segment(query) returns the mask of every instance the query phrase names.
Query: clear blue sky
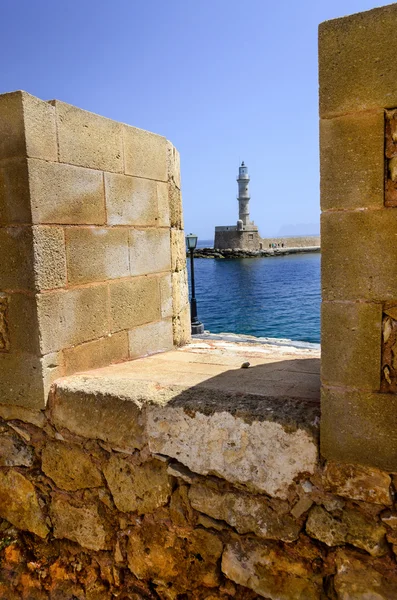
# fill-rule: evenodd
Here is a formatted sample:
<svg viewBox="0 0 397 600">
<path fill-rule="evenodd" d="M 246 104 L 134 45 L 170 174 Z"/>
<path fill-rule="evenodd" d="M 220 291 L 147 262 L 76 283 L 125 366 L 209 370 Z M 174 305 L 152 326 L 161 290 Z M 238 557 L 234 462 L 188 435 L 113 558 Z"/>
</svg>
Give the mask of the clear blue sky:
<svg viewBox="0 0 397 600">
<path fill-rule="evenodd" d="M 236 177 L 240 160 L 245 159 L 251 175 L 251 214 L 263 235 L 276 235 L 280 230 L 284 233 L 306 233 L 319 227 L 319 191 L 317 81 L 317 26 L 322 21 L 386 4 L 372 0 L 277 0 L 194 0 L 2 0 L 0 30 L 1 65 L 0 92 L 23 89 L 43 99 L 56 98 L 111 118 L 164 135 L 174 143 L 181 153 L 185 229 L 196 232 L 201 238 L 212 238 L 214 225 L 233 224 L 237 220 Z"/>
</svg>

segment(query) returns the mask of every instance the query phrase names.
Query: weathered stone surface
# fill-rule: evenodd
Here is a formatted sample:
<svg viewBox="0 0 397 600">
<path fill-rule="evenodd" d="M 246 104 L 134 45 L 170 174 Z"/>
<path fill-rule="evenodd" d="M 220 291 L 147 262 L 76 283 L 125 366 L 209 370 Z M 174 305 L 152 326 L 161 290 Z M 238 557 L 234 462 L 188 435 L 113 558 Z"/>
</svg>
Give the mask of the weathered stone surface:
<svg viewBox="0 0 397 600">
<path fill-rule="evenodd" d="M 55 107 L 57 124 L 59 158 L 60 162 L 119 173 L 123 171 L 123 159 L 122 124 L 57 100 L 50 102 Z"/>
<path fill-rule="evenodd" d="M 161 311 L 161 317 L 164 318 L 172 317 L 173 313 L 172 283 L 171 278 L 171 274 L 166 274 L 159 278 L 160 293 Z"/>
<path fill-rule="evenodd" d="M 150 228 L 141 230 L 135 229 L 130 230 L 129 237 L 130 274 L 134 276 L 167 271 L 171 270 L 171 254 L 170 231 L 166 229 Z"/>
<path fill-rule="evenodd" d="M 163 137 L 153 133 L 133 127 L 124 125 L 123 128 L 123 133 L 125 157 L 125 174 L 161 181 L 167 181 L 167 140 Z"/>
<path fill-rule="evenodd" d="M 173 493 L 171 497 L 169 508 L 171 519 L 174 525 L 181 527 L 186 527 L 193 524 L 197 521 L 197 523 L 200 517 L 196 518 L 196 514 L 193 510 L 190 503 L 188 494 L 189 488 L 187 485 L 180 485 Z"/>
<path fill-rule="evenodd" d="M 171 228 L 171 269 L 173 272 L 182 270 L 186 268 L 186 245 L 184 231 Z"/>
<path fill-rule="evenodd" d="M 349 543 L 366 551 L 373 556 L 382 556 L 388 552 L 388 548 L 385 537 L 386 530 L 384 526 L 378 523 L 373 519 L 369 519 L 356 510 L 344 510 L 340 518 L 335 518 L 320 506 L 316 506 L 310 511 L 306 526 L 306 530 L 308 534 L 317 539 L 330 546 L 335 546 Z"/>
<path fill-rule="evenodd" d="M 320 506 L 316 506 L 311 509 L 306 525 L 306 531 L 311 536 L 330 546 L 343 545 L 346 541 L 348 530 L 348 528 L 346 524 L 335 518 Z"/>
<path fill-rule="evenodd" d="M 33 454 L 32 447 L 26 445 L 18 436 L 11 433 L 6 432 L 0 434 L 0 466 L 32 466 L 34 457 Z"/>
<path fill-rule="evenodd" d="M 50 512 L 54 528 L 54 537 L 59 538 L 65 538 L 78 543 L 84 547 L 95 551 L 109 549 L 109 542 L 110 532 L 108 526 L 99 513 L 96 505 L 87 503 L 83 506 L 78 507 L 71 504 L 67 499 L 62 496 L 54 496 L 51 503 Z"/>
<path fill-rule="evenodd" d="M 223 547 L 222 543 L 216 535 L 205 530 L 197 529 L 190 533 L 180 537 L 166 523 L 159 520 L 145 518 L 143 522 L 135 527 L 129 536 L 127 552 L 129 569 L 139 579 L 153 579 L 159 584 L 167 586 L 171 594 L 170 598 L 176 598 L 178 593 L 191 592 L 197 587 L 214 587 L 220 584 L 220 576 L 218 563 Z"/>
<path fill-rule="evenodd" d="M 344 385 L 369 390 L 379 390 L 380 386 L 381 358 L 381 344 L 379 343 L 381 334 L 382 309 L 380 304 L 348 302 L 322 302 L 321 320 L 322 326 L 321 337 L 323 348 L 321 366 L 322 383 L 340 386 Z"/>
<path fill-rule="evenodd" d="M 54 163 L 30 159 L 28 163 L 32 219 L 34 223 L 79 224 L 105 224 L 106 216 L 102 172 L 66 164 Z"/>
<path fill-rule="evenodd" d="M 62 287 L 66 285 L 66 261 L 64 233 L 62 227 L 50 227 L 34 226 L 32 229 L 33 233 L 34 273 L 35 286 L 36 290 L 52 289 Z"/>
<path fill-rule="evenodd" d="M 152 321 L 156 321 L 160 319 L 160 292 L 157 278 L 153 277 L 141 277 L 128 280 L 114 281 L 109 284 L 110 298 L 111 328 L 113 332 L 125 329 L 129 329 Z"/>
<path fill-rule="evenodd" d="M 45 522 L 45 518 L 40 507 L 34 486 L 33 484 L 17 471 L 11 470 L 7 472 L 0 471 L 0 516 L 8 521 L 18 528 L 24 530 L 32 532 L 44 539 L 48 533 L 48 529 Z"/>
<path fill-rule="evenodd" d="M 338 550 L 336 559 L 337 571 L 334 580 L 335 591 L 339 600 L 394 600 L 397 595 L 397 579 L 394 567 L 394 575 L 390 570 L 384 575 L 375 569 L 373 564 L 358 555 L 354 555 L 343 550 Z"/>
<path fill-rule="evenodd" d="M 230 543 L 226 548 L 222 556 L 222 571 L 231 580 L 254 591 L 260 595 L 270 600 L 319 600 L 321 596 L 322 584 L 322 577 L 313 573 L 310 558 L 317 558 L 313 551 L 289 553 L 288 548 L 283 549 L 275 545 L 255 540 L 241 539 Z"/>
<path fill-rule="evenodd" d="M 65 347 L 89 341 L 103 336 L 108 333 L 107 307 L 108 295 L 106 284 L 93 286 L 77 288 L 70 290 L 53 292 L 39 295 L 37 299 L 39 324 L 41 336 L 41 349 L 44 354 L 60 350 Z"/>
<path fill-rule="evenodd" d="M 265 539 L 273 539 L 289 542 L 297 540 L 301 526 L 289 514 L 279 514 L 272 509 L 265 497 L 255 496 L 237 492 L 221 492 L 209 486 L 203 485 L 192 485 L 189 491 L 189 499 L 193 508 L 215 519 L 225 521 L 242 534 L 253 532 L 258 536 Z"/>
<path fill-rule="evenodd" d="M 34 411 L 29 409 L 21 406 L 14 406 L 10 405 L 0 404 L 0 417 L 7 421 L 12 420 L 19 420 L 23 422 L 30 423 L 39 427 L 43 427 L 46 421 L 44 414 L 40 410 Z"/>
<path fill-rule="evenodd" d="M 310 496 L 309 494 L 302 496 L 298 501 L 293 507 L 291 511 L 292 516 L 298 519 L 302 516 L 301 515 L 308 511 L 311 507 L 313 503 L 313 501 Z"/>
<path fill-rule="evenodd" d="M 305 430 L 287 431 L 278 423 L 266 421 L 255 421 L 248 423 L 242 418 L 226 412 L 216 412 L 210 416 L 199 412 L 189 416 L 183 408 L 175 407 L 157 408 L 148 408 L 147 427 L 151 452 L 162 454 L 176 459 L 193 471 L 205 475 L 209 473 L 215 474 L 233 483 L 245 484 L 249 489 L 265 492 L 272 496 L 286 498 L 289 486 L 301 472 L 313 473 L 317 457 L 317 444 Z"/>
<path fill-rule="evenodd" d="M 171 142 L 167 140 L 167 162 L 168 178 L 179 190 L 181 187 L 180 164 L 180 155 L 178 151 Z"/>
<path fill-rule="evenodd" d="M 391 479 L 388 474 L 378 469 L 359 465 L 339 463 L 328 461 L 323 472 L 323 482 L 326 489 L 335 494 L 356 500 L 378 504 L 391 505 L 392 501 L 390 491 Z"/>
<path fill-rule="evenodd" d="M 370 113 L 356 113 L 332 119 L 324 119 L 320 121 L 321 155 L 321 210 L 338 209 L 353 209 L 367 207 L 383 208 L 384 196 L 384 111 L 380 109 Z"/>
<path fill-rule="evenodd" d="M 392 5 L 321 23 L 319 30 L 319 67 L 320 89 L 320 115 L 329 117 L 337 114 L 351 113 L 379 108 L 394 108 L 397 104 L 397 85 L 395 77 L 395 64 L 397 56 L 395 49 L 389 45 L 395 31 L 396 15 L 396 6 Z"/>
<path fill-rule="evenodd" d="M 102 228 L 92 227 L 79 228 L 75 227 L 67 229 L 66 236 L 66 248 L 68 275 L 68 283 L 77 284 L 125 277 L 129 276 L 129 264 L 128 231 L 123 228 Z"/>
<path fill-rule="evenodd" d="M 374 519 L 369 519 L 356 510 L 344 510 L 342 517 L 343 523 L 347 525 L 348 531 L 346 541 L 351 544 L 366 551 L 374 557 L 382 556 L 388 553 L 388 547 L 385 536 L 386 530 L 384 526 L 374 521 Z"/>
<path fill-rule="evenodd" d="M 52 400 L 50 408 L 54 425 L 60 429 L 64 428 L 85 438 L 100 439 L 110 443 L 114 447 L 129 450 L 143 447 L 145 439 L 144 424 L 139 405 L 131 401 L 113 398 L 110 402 L 106 394 L 106 385 L 101 392 L 87 384 L 84 392 L 84 379 L 79 378 L 74 385 L 66 379 L 58 384 L 55 396 Z"/>
<path fill-rule="evenodd" d="M 167 503 L 171 494 L 171 487 L 165 464 L 157 460 L 151 460 L 139 465 L 134 464 L 126 458 L 120 455 L 114 454 L 104 468 L 104 473 L 110 490 L 117 508 L 121 511 L 126 512 L 133 512 L 137 511 L 140 514 L 151 513 L 157 508 Z"/>
<path fill-rule="evenodd" d="M 129 352 L 130 358 L 135 358 L 159 352 L 163 352 L 169 350 L 173 347 L 173 338 L 172 323 L 171 319 L 146 324 L 131 330 L 128 332 L 129 344 Z"/>
<path fill-rule="evenodd" d="M 98 339 L 65 349 L 63 352 L 65 371 L 65 375 L 73 374 L 79 371 L 85 371 L 106 366 L 116 362 L 121 362 L 129 359 L 128 342 L 128 331 L 121 331 Z"/>
<path fill-rule="evenodd" d="M 157 225 L 158 211 L 158 189 L 157 185 L 166 185 L 138 177 L 134 177 L 111 173 L 105 173 L 105 191 L 106 197 L 107 219 L 108 224 L 113 225 L 134 225 L 153 226 Z"/>
<path fill-rule="evenodd" d="M 395 416 L 397 409 L 397 395 L 354 391 L 343 391 L 337 388 L 322 388 L 321 422 L 321 454 L 326 458 L 337 462 L 356 463 L 378 468 L 388 472 L 397 472 L 397 432 L 395 426 Z"/>
<path fill-rule="evenodd" d="M 85 453 L 82 447 L 76 444 L 67 444 L 61 441 L 53 440 L 48 442 L 43 449 L 42 454 L 42 469 L 44 473 L 54 481 L 59 488 L 73 491 L 86 488 L 97 487 L 102 486 L 102 479 L 100 471 L 95 465 L 89 455 Z"/>
</svg>

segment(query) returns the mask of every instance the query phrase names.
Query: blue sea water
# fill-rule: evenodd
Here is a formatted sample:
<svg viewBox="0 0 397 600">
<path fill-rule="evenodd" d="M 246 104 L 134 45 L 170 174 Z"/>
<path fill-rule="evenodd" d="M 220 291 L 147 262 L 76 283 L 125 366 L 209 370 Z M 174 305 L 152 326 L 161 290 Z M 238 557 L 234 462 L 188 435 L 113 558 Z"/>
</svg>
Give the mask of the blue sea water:
<svg viewBox="0 0 397 600">
<path fill-rule="evenodd" d="M 199 319 L 204 323 L 205 329 L 213 333 L 229 332 L 264 337 L 283 338 L 316 343 L 320 343 L 320 254 L 314 253 L 271 257 L 265 257 L 238 259 L 195 259 L 196 293 Z M 211 245 L 202 243 L 201 247 Z"/>
</svg>

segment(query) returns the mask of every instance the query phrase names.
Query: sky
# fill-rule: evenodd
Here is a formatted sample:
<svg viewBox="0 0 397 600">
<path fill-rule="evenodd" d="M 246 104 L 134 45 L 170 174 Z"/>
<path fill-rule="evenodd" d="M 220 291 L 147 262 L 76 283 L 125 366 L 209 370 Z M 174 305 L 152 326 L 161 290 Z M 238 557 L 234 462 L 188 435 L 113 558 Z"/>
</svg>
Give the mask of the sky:
<svg viewBox="0 0 397 600">
<path fill-rule="evenodd" d="M 139 0 L 0 0 L 0 48 L 2 59 L 0 69 L 0 93 L 22 89 L 44 100 L 55 98 L 110 118 L 166 136 L 180 150 L 185 231 L 196 233 L 202 239 L 212 239 L 215 225 L 235 225 L 238 215 L 236 178 L 239 164 L 244 159 L 250 172 L 251 215 L 263 236 L 318 233 L 319 227 L 318 94 L 317 59 L 317 29 L 319 22 L 387 4 L 370 0 L 277 0 Z"/>
</svg>

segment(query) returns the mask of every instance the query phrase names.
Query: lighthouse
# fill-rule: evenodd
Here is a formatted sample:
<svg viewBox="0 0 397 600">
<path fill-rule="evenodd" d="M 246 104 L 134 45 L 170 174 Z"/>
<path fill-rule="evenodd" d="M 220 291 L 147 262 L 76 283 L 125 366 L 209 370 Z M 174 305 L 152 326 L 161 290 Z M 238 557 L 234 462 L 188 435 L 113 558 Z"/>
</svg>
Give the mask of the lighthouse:
<svg viewBox="0 0 397 600">
<path fill-rule="evenodd" d="M 239 216 L 238 229 L 244 229 L 250 224 L 249 213 L 249 200 L 250 202 L 249 186 L 250 178 L 248 172 L 248 168 L 242 160 L 237 179 L 238 187 L 238 194 L 237 198 L 239 205 Z"/>
</svg>

